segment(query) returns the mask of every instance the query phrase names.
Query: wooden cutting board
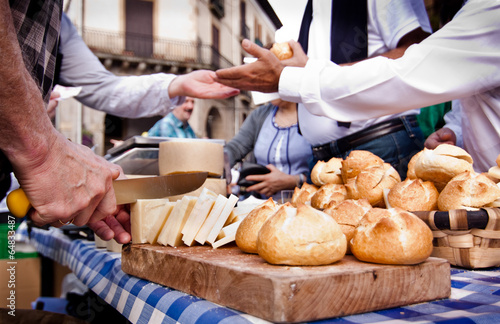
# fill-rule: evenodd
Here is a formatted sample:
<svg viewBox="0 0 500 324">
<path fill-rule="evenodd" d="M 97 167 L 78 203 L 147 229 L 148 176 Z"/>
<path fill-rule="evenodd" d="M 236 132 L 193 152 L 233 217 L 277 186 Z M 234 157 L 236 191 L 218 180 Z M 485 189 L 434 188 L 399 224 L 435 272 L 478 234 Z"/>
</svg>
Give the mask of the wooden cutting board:
<svg viewBox="0 0 500 324">
<path fill-rule="evenodd" d="M 398 266 L 382 265 L 360 262 L 350 255 L 345 256 L 341 261 L 327 266 L 282 266 L 270 265 L 257 255 L 245 254 L 234 245 L 213 249 L 207 246 L 181 247 L 176 248 L 144 244 L 130 244 L 124 246 L 122 252 L 122 270 L 126 273 L 194 295 L 224 306 L 228 307 L 274 322 L 301 322 L 350 315 L 450 297 L 451 290 L 450 264 L 444 259 L 430 258 L 424 263 L 413 266 Z"/>
</svg>

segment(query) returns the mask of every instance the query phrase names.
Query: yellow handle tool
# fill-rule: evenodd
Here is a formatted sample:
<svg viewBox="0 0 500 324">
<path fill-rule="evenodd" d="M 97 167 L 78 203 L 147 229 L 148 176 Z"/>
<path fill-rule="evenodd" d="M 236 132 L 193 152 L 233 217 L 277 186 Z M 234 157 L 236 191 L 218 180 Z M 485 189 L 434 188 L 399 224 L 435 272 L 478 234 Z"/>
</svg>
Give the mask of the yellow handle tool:
<svg viewBox="0 0 500 324">
<path fill-rule="evenodd" d="M 22 218 L 26 216 L 31 207 L 31 205 L 24 191 L 20 187 L 10 192 L 6 200 L 7 206 L 9 210 L 15 217 Z"/>
</svg>

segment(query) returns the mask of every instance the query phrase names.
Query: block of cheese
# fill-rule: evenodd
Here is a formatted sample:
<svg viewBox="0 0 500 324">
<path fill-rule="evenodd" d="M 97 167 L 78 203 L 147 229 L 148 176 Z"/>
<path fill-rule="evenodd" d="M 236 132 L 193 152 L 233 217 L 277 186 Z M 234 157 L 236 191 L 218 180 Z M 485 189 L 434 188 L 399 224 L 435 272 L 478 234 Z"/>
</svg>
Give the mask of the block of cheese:
<svg viewBox="0 0 500 324">
<path fill-rule="evenodd" d="M 223 145 L 216 143 L 205 141 L 167 141 L 159 143 L 159 155 L 158 159 L 160 176 L 174 173 L 203 171 L 208 173 L 210 177 L 222 177 L 224 166 L 224 160 Z"/>
<path fill-rule="evenodd" d="M 170 202 L 166 202 L 166 208 L 165 213 L 164 213 L 157 218 L 154 224 L 151 228 L 151 229 L 147 235 L 146 240 L 146 242 L 152 244 L 156 244 L 160 233 L 164 226 L 173 208 L 176 204 L 176 202 L 172 202 L 168 201 Z"/>
<path fill-rule="evenodd" d="M 207 188 L 203 188 L 182 230 L 181 230 L 183 243 L 191 247 L 194 243 L 194 239 L 205 220 L 208 216 L 214 204 L 217 197 L 217 194 Z"/>
<path fill-rule="evenodd" d="M 227 198 L 227 201 L 223 209 L 220 214 L 215 221 L 207 237 L 206 241 L 213 245 L 218 235 L 222 229 L 230 214 L 236 204 L 238 200 L 238 197 L 232 194 Z"/>
<path fill-rule="evenodd" d="M 106 247 L 107 251 L 111 252 L 120 253 L 121 253 L 123 244 L 121 244 L 117 242 L 113 239 L 106 241 Z"/>
<path fill-rule="evenodd" d="M 222 195 L 218 195 L 213 207 L 202 226 L 199 231 L 195 237 L 195 241 L 203 245 L 207 240 L 209 234 L 216 222 L 218 217 L 219 217 L 226 204 L 228 199 Z"/>
<path fill-rule="evenodd" d="M 207 178 L 201 187 L 195 190 L 182 195 L 170 196 L 169 199 L 171 201 L 176 201 L 182 199 L 183 196 L 199 196 L 204 187 L 212 191 L 217 194 L 220 194 L 226 196 L 227 194 L 227 186 L 226 179 L 220 178 Z"/>
<path fill-rule="evenodd" d="M 181 201 L 177 201 L 163 227 L 163 228 L 158 237 L 157 242 L 162 245 L 169 245 L 173 247 L 182 245 L 182 236 L 181 231 L 187 219 L 197 200 L 197 197 L 185 196 Z"/>
<path fill-rule="evenodd" d="M 164 217 L 167 208 L 166 203 L 169 199 L 140 199 L 130 205 L 130 215 L 131 229 L 132 243 L 134 244 L 147 243 L 147 236 L 149 232 L 155 224 L 157 219 L 160 217 Z"/>
</svg>

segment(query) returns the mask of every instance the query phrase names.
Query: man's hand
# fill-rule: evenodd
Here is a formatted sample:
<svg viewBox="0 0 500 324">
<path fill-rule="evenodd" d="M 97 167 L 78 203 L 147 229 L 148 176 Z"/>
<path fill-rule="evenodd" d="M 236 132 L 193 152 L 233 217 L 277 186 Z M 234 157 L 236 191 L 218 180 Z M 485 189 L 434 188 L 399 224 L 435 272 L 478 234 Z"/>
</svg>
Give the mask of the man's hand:
<svg viewBox="0 0 500 324">
<path fill-rule="evenodd" d="M 129 243 L 131 240 L 131 234 L 130 215 L 128 211 L 122 205 L 116 215 L 110 215 L 103 219 L 95 223 L 89 223 L 88 227 L 92 229 L 94 233 L 104 240 L 107 241 L 111 239 L 115 239 L 118 243 L 123 244 Z"/>
<path fill-rule="evenodd" d="M 239 66 L 216 71 L 216 81 L 231 87 L 237 88 L 243 90 L 251 90 L 263 92 L 276 92 L 278 89 L 279 78 L 284 67 L 283 63 L 272 53 L 268 50 L 246 39 L 241 43 L 244 50 L 258 59 L 256 62 Z"/>
<path fill-rule="evenodd" d="M 272 196 L 277 192 L 281 190 L 289 189 L 293 189 L 296 184 L 296 176 L 292 175 L 286 174 L 277 169 L 274 165 L 270 164 L 266 166 L 271 172 L 263 175 L 250 175 L 246 177 L 247 180 L 252 181 L 260 181 L 260 182 L 247 188 L 246 190 L 247 192 L 254 191 L 267 196 Z"/>
<path fill-rule="evenodd" d="M 429 149 L 434 149 L 441 144 L 447 144 L 456 145 L 456 136 L 454 132 L 450 129 L 448 128 L 441 128 L 435 132 L 430 135 L 429 136 L 426 140 L 424 144 L 425 147 Z"/>
<path fill-rule="evenodd" d="M 237 89 L 226 86 L 215 81 L 215 72 L 206 70 L 198 70 L 187 74 L 176 77 L 171 83 L 168 90 L 170 98 L 178 96 L 186 96 L 204 99 L 225 99 L 239 94 L 239 90 Z"/>
</svg>

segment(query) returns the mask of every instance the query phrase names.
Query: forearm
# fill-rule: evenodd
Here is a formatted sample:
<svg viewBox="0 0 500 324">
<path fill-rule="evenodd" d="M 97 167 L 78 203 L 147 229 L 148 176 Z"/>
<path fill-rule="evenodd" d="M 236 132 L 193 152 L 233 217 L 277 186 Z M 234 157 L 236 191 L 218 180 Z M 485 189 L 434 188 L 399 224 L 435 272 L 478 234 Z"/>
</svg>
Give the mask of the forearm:
<svg viewBox="0 0 500 324">
<path fill-rule="evenodd" d="M 9 7 L 3 0 L 0 5 L 0 30 L 6 31 L 0 34 L 0 79 L 4 84 L 0 89 L 0 107 L 2 115 L 0 119 L 0 148 L 6 155 L 14 166 L 25 165 L 31 163 L 42 163 L 38 159 L 43 157 L 50 148 L 50 144 L 56 136 L 51 123 L 45 111 L 45 107 L 40 90 L 31 77 L 25 67 L 13 25 Z"/>
</svg>

